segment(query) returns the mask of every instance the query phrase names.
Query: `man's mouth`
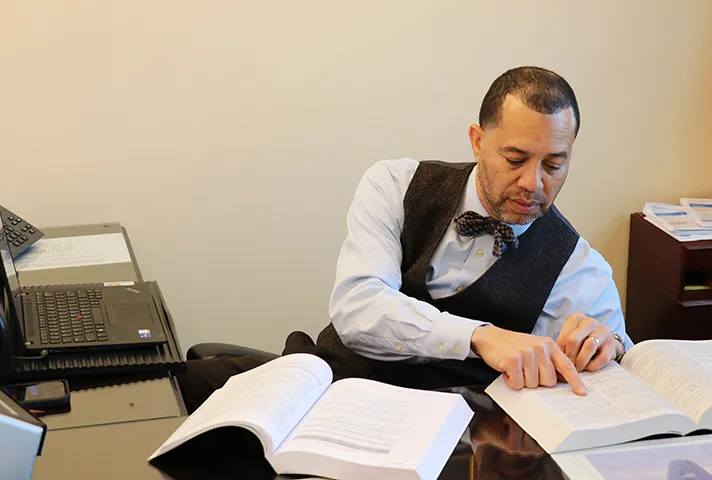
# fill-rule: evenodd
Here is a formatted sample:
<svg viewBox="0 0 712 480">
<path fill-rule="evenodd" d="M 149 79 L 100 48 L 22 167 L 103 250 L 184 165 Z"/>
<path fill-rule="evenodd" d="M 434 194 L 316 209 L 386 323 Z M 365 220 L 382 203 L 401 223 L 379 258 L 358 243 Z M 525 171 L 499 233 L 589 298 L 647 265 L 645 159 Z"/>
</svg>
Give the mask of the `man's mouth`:
<svg viewBox="0 0 712 480">
<path fill-rule="evenodd" d="M 537 210 L 539 206 L 539 202 L 534 201 L 530 201 L 519 199 L 509 199 L 513 205 L 515 210 L 521 213 L 531 213 Z"/>
</svg>

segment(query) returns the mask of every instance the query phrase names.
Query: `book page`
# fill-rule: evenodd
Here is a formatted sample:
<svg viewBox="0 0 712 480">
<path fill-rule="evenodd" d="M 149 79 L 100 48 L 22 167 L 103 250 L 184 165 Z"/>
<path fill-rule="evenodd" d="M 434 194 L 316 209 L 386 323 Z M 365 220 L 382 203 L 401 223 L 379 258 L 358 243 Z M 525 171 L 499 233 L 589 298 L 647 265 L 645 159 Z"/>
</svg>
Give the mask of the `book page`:
<svg viewBox="0 0 712 480">
<path fill-rule="evenodd" d="M 646 384 L 614 362 L 597 372 L 585 372 L 581 374 L 587 389 L 587 396 L 575 395 L 568 384 L 560 384 L 551 388 L 544 387 L 514 391 L 506 385 L 501 377 L 486 389 L 487 393 L 528 433 L 549 453 L 564 449 L 585 448 L 627 441 L 658 433 L 688 431 L 692 422 L 671 404 L 651 390 Z"/>
<path fill-rule="evenodd" d="M 225 426 L 238 426 L 248 429 L 260 438 L 265 449 L 265 455 L 270 455 L 286 437 L 326 390 L 332 381 L 332 373 L 329 365 L 317 356 L 305 354 L 294 354 L 278 358 L 247 372 L 231 377 L 225 385 L 210 396 L 149 459 L 154 458 L 168 451 L 206 431 Z"/>
<path fill-rule="evenodd" d="M 694 341 L 648 340 L 636 345 L 627 352 L 621 363 L 628 370 L 646 383 L 697 423 L 701 421 L 703 415 L 712 409 L 712 341 Z"/>
<path fill-rule="evenodd" d="M 433 455 L 442 460 L 441 469 L 466 427 L 473 413 L 460 394 L 412 390 L 362 379 L 345 379 L 337 382 L 331 386 L 275 453 L 276 464 L 280 473 L 300 473 L 299 459 L 307 459 L 309 454 L 356 464 L 405 469 L 429 468 L 421 464 L 428 455 L 435 440 L 439 439 L 436 448 L 447 450 Z M 337 478 L 349 477 L 344 471 L 327 469 L 308 473 Z M 289 454 L 293 454 L 291 463 L 286 460 Z"/>
<path fill-rule="evenodd" d="M 679 413 L 672 404 L 659 396 L 644 383 L 633 376 L 614 361 L 598 372 L 585 372 L 581 374 L 588 392 L 585 396 L 574 395 L 566 384 L 552 389 L 543 388 L 535 390 L 536 399 L 550 408 L 574 430 L 609 427 L 671 413 Z"/>
</svg>

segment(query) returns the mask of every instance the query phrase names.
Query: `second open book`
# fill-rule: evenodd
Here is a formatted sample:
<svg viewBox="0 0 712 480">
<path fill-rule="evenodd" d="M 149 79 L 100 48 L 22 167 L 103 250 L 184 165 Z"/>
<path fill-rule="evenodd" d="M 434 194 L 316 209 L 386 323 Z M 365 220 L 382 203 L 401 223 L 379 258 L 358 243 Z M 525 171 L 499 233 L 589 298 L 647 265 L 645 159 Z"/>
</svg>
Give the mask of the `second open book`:
<svg viewBox="0 0 712 480">
<path fill-rule="evenodd" d="M 332 371 L 326 362 L 313 355 L 295 354 L 279 358 L 248 372 L 234 376 L 185 421 L 149 459 L 154 459 L 204 433 L 217 428 L 243 428 L 253 433 L 262 443 L 266 458 L 277 473 L 314 475 L 345 480 L 371 478 L 414 480 L 436 479 L 469 423 L 473 413 L 461 395 L 451 393 L 419 391 L 397 387 L 363 379 L 346 379 L 332 383 Z M 228 446 L 239 449 L 240 445 Z"/>
<path fill-rule="evenodd" d="M 588 393 L 581 397 L 574 394 L 568 385 L 560 384 L 552 388 L 525 389 L 520 391 L 509 389 L 501 376 L 485 390 L 507 413 L 549 453 L 588 448 L 621 443 L 659 434 L 685 434 L 704 429 L 712 430 L 712 341 L 691 341 L 649 340 L 636 345 L 627 352 L 620 365 L 613 362 L 599 372 L 582 374 Z"/>
</svg>

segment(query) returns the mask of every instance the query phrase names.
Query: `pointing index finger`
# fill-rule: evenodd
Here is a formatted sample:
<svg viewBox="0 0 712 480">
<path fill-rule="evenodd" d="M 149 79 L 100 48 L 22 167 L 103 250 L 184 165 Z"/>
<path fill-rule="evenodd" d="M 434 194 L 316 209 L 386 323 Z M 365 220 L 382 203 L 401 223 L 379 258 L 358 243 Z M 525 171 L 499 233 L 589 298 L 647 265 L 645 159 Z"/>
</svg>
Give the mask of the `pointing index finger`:
<svg viewBox="0 0 712 480">
<path fill-rule="evenodd" d="M 569 385 L 571 385 L 573 391 L 578 395 L 586 395 L 587 391 L 583 380 L 577 371 L 576 368 L 572 362 L 564 353 L 559 350 L 557 350 L 552 353 L 552 360 L 556 369 L 564 378 Z"/>
</svg>

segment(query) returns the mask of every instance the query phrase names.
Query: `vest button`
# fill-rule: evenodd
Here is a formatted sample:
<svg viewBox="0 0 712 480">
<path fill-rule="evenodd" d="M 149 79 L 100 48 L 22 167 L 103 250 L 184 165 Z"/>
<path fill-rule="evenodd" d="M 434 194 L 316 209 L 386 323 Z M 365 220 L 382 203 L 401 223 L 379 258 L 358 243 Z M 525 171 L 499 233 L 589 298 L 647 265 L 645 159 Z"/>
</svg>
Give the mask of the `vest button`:
<svg viewBox="0 0 712 480">
<path fill-rule="evenodd" d="M 478 249 L 476 252 L 476 256 L 481 258 L 482 257 L 484 256 L 484 251 L 482 249 Z"/>
<path fill-rule="evenodd" d="M 459 293 L 463 291 L 465 289 L 461 286 L 458 286 L 456 289 L 457 292 Z"/>
<path fill-rule="evenodd" d="M 439 347 L 439 351 L 442 353 L 446 352 L 445 351 L 445 347 L 442 343 Z"/>
<path fill-rule="evenodd" d="M 454 353 L 458 355 L 461 354 L 462 350 L 460 346 L 456 346 L 454 349 Z"/>
</svg>

